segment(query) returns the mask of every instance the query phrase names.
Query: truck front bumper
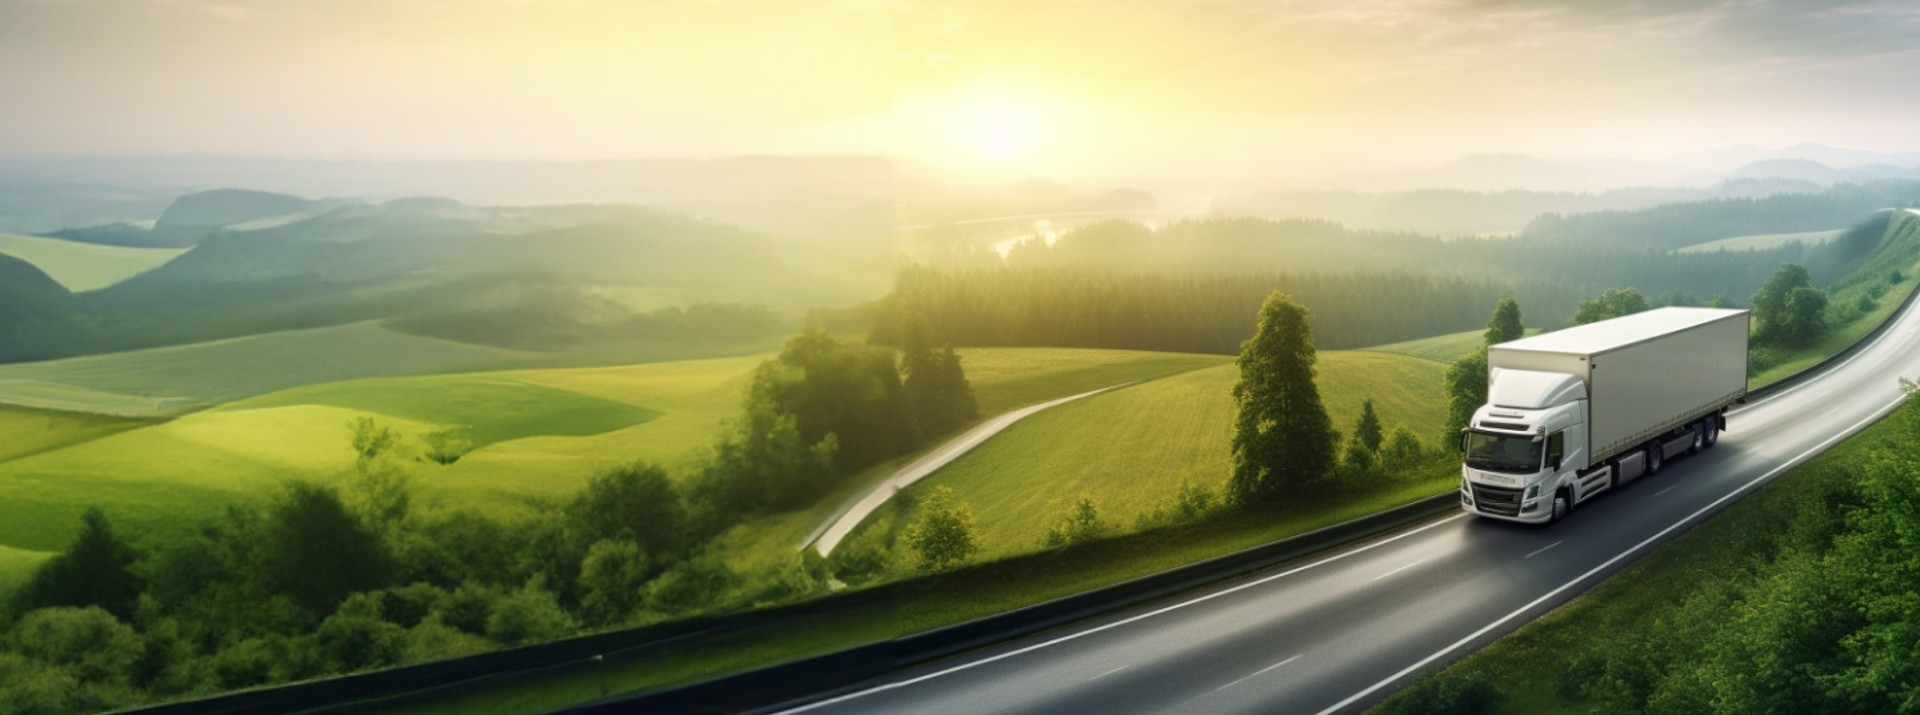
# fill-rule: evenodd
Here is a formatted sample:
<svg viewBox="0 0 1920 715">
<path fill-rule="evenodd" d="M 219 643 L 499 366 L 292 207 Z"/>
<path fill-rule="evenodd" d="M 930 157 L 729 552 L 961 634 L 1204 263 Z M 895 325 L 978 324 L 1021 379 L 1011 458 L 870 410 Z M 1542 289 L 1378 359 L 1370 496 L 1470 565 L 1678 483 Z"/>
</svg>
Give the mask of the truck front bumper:
<svg viewBox="0 0 1920 715">
<path fill-rule="evenodd" d="M 1459 491 L 1463 509 L 1478 516 L 1522 523 L 1538 524 L 1548 522 L 1551 517 L 1551 497 L 1525 499 L 1523 489 L 1508 488 L 1469 483 L 1466 489 Z"/>
</svg>

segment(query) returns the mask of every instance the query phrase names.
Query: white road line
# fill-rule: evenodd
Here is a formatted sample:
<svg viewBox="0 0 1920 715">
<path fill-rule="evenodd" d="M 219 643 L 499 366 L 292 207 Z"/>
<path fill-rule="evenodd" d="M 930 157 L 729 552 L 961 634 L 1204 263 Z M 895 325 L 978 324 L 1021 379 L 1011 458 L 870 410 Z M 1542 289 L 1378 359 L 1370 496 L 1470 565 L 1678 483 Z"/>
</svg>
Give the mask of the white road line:
<svg viewBox="0 0 1920 715">
<path fill-rule="evenodd" d="M 1301 655 L 1296 655 L 1262 669 L 1261 670 L 1216 688 L 1213 692 L 1219 692 L 1237 685 L 1250 679 L 1266 673 L 1299 659 Z"/>
<path fill-rule="evenodd" d="M 1420 564 L 1427 560 L 1423 558 L 1410 563 L 1375 577 L 1370 581 L 1376 581 L 1401 572 Z"/>
<path fill-rule="evenodd" d="M 1124 666 L 1117 667 L 1089 678 L 1089 682 L 1093 680 L 1097 680 L 1104 677 L 1118 673 L 1127 669 L 1129 666 L 1122 665 Z"/>
<path fill-rule="evenodd" d="M 871 688 L 800 706 L 783 712 L 792 713 L 803 712 L 847 701 L 875 693 L 899 688 L 995 662 L 1133 623 L 1245 590 L 1374 549 L 1450 523 L 1469 516 L 1464 512 L 1431 524 L 1349 551 L 1223 590 L 1211 593 L 1124 619 L 989 657 L 961 664 L 945 669 L 906 680 L 879 685 Z"/>
<path fill-rule="evenodd" d="M 1528 559 L 1562 544 L 1564 541 L 1557 541 L 1549 545 L 1536 550 L 1528 554 L 1523 558 Z"/>
<path fill-rule="evenodd" d="M 1653 496 L 1657 497 L 1671 491 L 1679 486 L 1679 485 L 1668 486 L 1667 488 L 1655 493 Z"/>
<path fill-rule="evenodd" d="M 1318 715 L 1330 715 L 1444 657 L 1562 593 L 1732 499 L 1823 451 L 1883 417 L 1901 404 L 1906 399 L 1904 394 L 1865 419 L 1796 456 L 1787 462 L 1752 480 L 1593 568 L 1510 613 L 1371 686 L 1321 711 Z"/>
</svg>

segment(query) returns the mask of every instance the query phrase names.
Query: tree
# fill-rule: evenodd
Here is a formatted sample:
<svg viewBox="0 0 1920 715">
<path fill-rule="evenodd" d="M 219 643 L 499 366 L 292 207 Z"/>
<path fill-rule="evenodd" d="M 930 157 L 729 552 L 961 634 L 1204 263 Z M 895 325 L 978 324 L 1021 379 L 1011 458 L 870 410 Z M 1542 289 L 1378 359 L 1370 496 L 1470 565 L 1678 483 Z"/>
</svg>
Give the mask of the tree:
<svg viewBox="0 0 1920 715">
<path fill-rule="evenodd" d="M 271 591 L 288 595 L 307 612 L 316 616 L 331 613 L 348 594 L 379 589 L 387 584 L 395 565 L 382 539 L 347 509 L 334 489 L 302 481 L 292 481 L 269 508 L 258 543 L 261 575 Z"/>
<path fill-rule="evenodd" d="M 1417 436 L 1403 425 L 1396 425 L 1381 453 L 1383 465 L 1390 469 L 1405 469 L 1420 462 L 1424 453 L 1424 448 Z"/>
<path fill-rule="evenodd" d="M 356 454 L 355 474 L 347 486 L 348 498 L 355 510 L 368 522 L 382 529 L 393 529 L 406 519 L 411 503 L 411 479 L 406 466 L 395 451 L 399 438 L 398 433 L 368 417 L 360 417 L 348 423 L 352 433 L 351 444 Z"/>
<path fill-rule="evenodd" d="M 1581 325 L 1646 311 L 1649 307 L 1644 297 L 1637 288 L 1630 287 L 1623 289 L 1606 289 L 1600 296 L 1580 303 L 1571 321 L 1571 325 Z"/>
<path fill-rule="evenodd" d="M 595 476 L 567 507 L 568 527 L 579 535 L 578 542 L 583 551 L 590 545 L 609 540 L 626 542 L 645 553 L 669 558 L 679 553 L 685 539 L 685 509 L 670 477 L 660 467 L 644 462 L 636 462 Z"/>
<path fill-rule="evenodd" d="M 974 518 L 969 504 L 958 501 L 955 491 L 948 486 L 942 485 L 935 488 L 931 494 L 921 505 L 920 516 L 909 528 L 906 535 L 909 544 L 920 556 L 920 569 L 928 571 L 942 570 L 967 559 L 979 551 L 974 529 Z"/>
<path fill-rule="evenodd" d="M 639 546 L 630 541 L 618 540 L 601 540 L 592 545 L 581 565 L 582 609 L 589 620 L 602 625 L 618 623 L 639 605 L 642 599 L 641 589 L 652 570 L 649 557 Z"/>
<path fill-rule="evenodd" d="M 1752 311 L 1756 326 L 1756 340 L 1787 346 L 1798 346 L 1818 335 L 1825 327 L 1820 315 L 1826 305 L 1826 296 L 1813 287 L 1809 272 L 1799 264 L 1788 263 L 1781 266 L 1751 298 Z"/>
<path fill-rule="evenodd" d="M 563 637 L 573 632 L 575 628 L 573 620 L 558 603 L 554 593 L 541 586 L 536 579 L 496 602 L 487 621 L 487 637 L 503 645 L 512 646 L 548 641 Z"/>
<path fill-rule="evenodd" d="M 879 346 L 843 344 L 830 336 L 818 322 L 810 322 L 803 332 L 789 341 L 775 362 L 781 368 L 765 372 L 766 379 L 755 379 L 749 401 L 768 401 L 780 411 L 793 416 L 802 436 L 813 445 L 833 435 L 836 439 L 835 467 L 846 473 L 906 453 L 918 446 L 921 436 L 904 391 L 893 350 Z"/>
<path fill-rule="evenodd" d="M 1306 309 L 1276 290 L 1269 295 L 1261 309 L 1255 335 L 1243 343 L 1239 359 L 1240 379 L 1233 391 L 1238 411 L 1232 445 L 1234 466 L 1229 488 L 1235 501 L 1241 504 L 1272 501 L 1292 489 L 1310 486 L 1327 478 L 1334 468 L 1338 433 L 1333 429 L 1314 382 L 1316 356 Z"/>
<path fill-rule="evenodd" d="M 1354 437 L 1358 445 L 1362 445 L 1366 451 L 1376 453 L 1380 450 L 1384 438 L 1382 425 L 1374 409 L 1372 400 L 1368 398 L 1363 403 L 1363 409 L 1355 428 Z"/>
<path fill-rule="evenodd" d="M 741 416 L 724 432 L 714 447 L 714 457 L 702 470 L 696 489 L 701 508 L 707 516 L 749 514 L 766 510 L 794 509 L 807 505 L 831 487 L 834 475 L 834 457 L 838 448 L 838 437 L 831 435 L 816 442 L 808 440 L 801 431 L 796 417 L 780 408 L 769 396 L 769 389 L 751 388 Z M 787 368 L 769 361 L 756 370 L 754 380 L 758 382 L 784 380 Z M 716 527 L 708 524 L 702 530 Z"/>
<path fill-rule="evenodd" d="M 1444 376 L 1444 382 L 1448 405 L 1448 420 L 1442 437 L 1442 444 L 1451 444 L 1461 429 L 1465 428 L 1476 410 L 1486 402 L 1489 389 L 1488 378 L 1489 369 L 1486 349 L 1482 347 L 1465 354 L 1450 365 Z"/>
<path fill-rule="evenodd" d="M 1045 541 L 1047 548 L 1057 548 L 1097 538 L 1103 529 L 1097 506 L 1090 496 L 1081 495 L 1063 520 L 1049 528 Z"/>
<path fill-rule="evenodd" d="M 977 401 L 960 363 L 960 359 L 950 343 L 940 350 L 934 349 L 924 321 L 917 312 L 908 312 L 901 325 L 903 387 L 922 436 L 944 434 L 978 416 Z"/>
<path fill-rule="evenodd" d="M 1349 478 L 1363 478 L 1375 472 L 1379 460 L 1377 453 L 1366 448 L 1364 444 L 1357 440 L 1348 440 L 1342 459 L 1342 466 Z"/>
<path fill-rule="evenodd" d="M 1524 329 L 1521 323 L 1521 312 L 1516 300 L 1510 297 L 1501 299 L 1487 325 L 1484 335 L 1484 343 L 1489 346 L 1519 339 L 1524 336 Z"/>
<path fill-rule="evenodd" d="M 24 615 L 12 630 L 9 641 L 15 650 L 40 662 L 70 668 L 86 682 L 126 682 L 141 653 L 141 643 L 134 630 L 98 607 L 55 607 L 35 610 Z"/>
<path fill-rule="evenodd" d="M 13 610 L 17 613 L 54 606 L 84 607 L 96 606 L 121 619 L 131 619 L 136 601 L 146 582 L 130 569 L 140 556 L 114 532 L 105 513 L 97 507 L 88 509 L 82 514 L 82 531 L 64 552 L 53 557 L 36 569 L 14 598 Z"/>
</svg>

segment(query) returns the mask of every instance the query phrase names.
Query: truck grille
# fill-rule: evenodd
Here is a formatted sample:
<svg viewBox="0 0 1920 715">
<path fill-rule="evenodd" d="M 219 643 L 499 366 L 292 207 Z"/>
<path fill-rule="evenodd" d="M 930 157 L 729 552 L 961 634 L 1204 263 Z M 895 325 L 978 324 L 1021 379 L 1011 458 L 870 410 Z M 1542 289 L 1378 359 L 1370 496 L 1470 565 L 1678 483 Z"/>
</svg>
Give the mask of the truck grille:
<svg viewBox="0 0 1920 715">
<path fill-rule="evenodd" d="M 1479 484 L 1472 484 L 1473 497 L 1480 510 L 1501 516 L 1516 516 L 1520 510 L 1522 490 L 1487 486 Z"/>
</svg>

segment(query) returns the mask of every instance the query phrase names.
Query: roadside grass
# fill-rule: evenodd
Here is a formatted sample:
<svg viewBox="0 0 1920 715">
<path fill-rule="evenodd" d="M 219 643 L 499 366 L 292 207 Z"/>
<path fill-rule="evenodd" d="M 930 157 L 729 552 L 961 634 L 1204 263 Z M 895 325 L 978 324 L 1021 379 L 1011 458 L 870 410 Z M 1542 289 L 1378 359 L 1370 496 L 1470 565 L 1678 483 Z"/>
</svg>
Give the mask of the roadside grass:
<svg viewBox="0 0 1920 715">
<path fill-rule="evenodd" d="M 983 415 L 991 415 L 1038 402 L 1129 382 L 1138 382 L 1231 362 L 1236 358 L 1226 355 L 1073 348 L 965 348 L 957 350 Z"/>
<path fill-rule="evenodd" d="M 1583 701 L 1568 681 L 1597 676 L 1589 655 L 1596 633 L 1613 643 L 1649 642 L 1651 633 L 1673 628 L 1682 605 L 1695 595 L 1754 579 L 1756 566 L 1776 556 L 1795 536 L 1792 524 L 1815 504 L 1831 500 L 1837 482 L 1853 478 L 1857 465 L 1876 449 L 1900 444 L 1901 436 L 1898 420 L 1883 420 L 1826 452 L 1789 471 L 1675 539 L 1660 546 L 1578 598 L 1450 666 L 1430 672 L 1369 711 L 1379 713 L 1422 712 L 1444 707 L 1442 691 L 1459 691 L 1457 685 L 1481 679 L 1500 693 L 1499 706 L 1488 712 L 1517 715 L 1594 712 L 1595 704 Z"/>
<path fill-rule="evenodd" d="M 1479 347 L 1484 337 L 1484 330 L 1471 330 L 1431 337 L 1361 348 L 1361 351 L 1392 353 L 1449 364 L 1464 354 Z M 1529 336 L 1541 333 L 1540 328 L 1528 328 L 1524 333 Z"/>
<path fill-rule="evenodd" d="M 1092 497 L 1107 530 L 1123 533 L 1156 510 L 1168 508 L 1185 482 L 1222 494 L 1231 467 L 1230 438 L 1235 410 L 1231 394 L 1239 368 L 1228 364 L 1193 371 L 1097 395 L 1045 411 L 1015 425 L 908 490 L 909 499 L 939 485 L 951 486 L 975 514 L 982 559 L 989 560 L 1041 549 L 1048 528 L 1061 520 L 1080 496 Z M 1369 397 L 1387 428 L 1401 423 L 1418 435 L 1437 432 L 1445 416 L 1437 403 L 1444 367 L 1437 363 L 1397 355 L 1358 351 L 1331 351 L 1320 353 L 1318 385 L 1335 428 L 1349 433 Z"/>
<path fill-rule="evenodd" d="M 1843 232 L 1845 229 L 1790 233 L 1757 234 L 1731 237 L 1687 246 L 1676 250 L 1677 253 L 1706 253 L 1724 250 L 1731 251 L 1764 250 L 1779 247 L 1788 243 L 1797 241 L 1806 244 L 1810 247 L 1822 244 Z"/>
<path fill-rule="evenodd" d="M 440 373 L 524 364 L 538 355 L 402 334 L 368 322 L 334 327 L 277 332 L 210 342 L 37 362 L 0 365 L 0 402 L 52 409 L 138 417 L 172 415 L 245 397 L 306 385 L 372 376 Z"/>
<path fill-rule="evenodd" d="M 90 414 L 52 411 L 0 405 L 0 449 L 0 462 L 56 449 L 152 424 L 150 421 L 118 418 Z"/>
<path fill-rule="evenodd" d="M 0 233 L 0 253 L 27 261 L 74 293 L 104 288 L 156 267 L 183 253 L 188 249 L 126 247 L 89 244 L 65 240 Z"/>
<path fill-rule="evenodd" d="M 1354 492 L 1302 500 L 1258 513 L 1233 513 L 1220 518 L 1083 544 L 1067 549 L 990 562 L 890 586 L 886 607 L 844 610 L 804 623 L 790 623 L 752 633 L 728 633 L 659 649 L 638 658 L 528 681 L 470 685 L 454 695 L 373 710 L 382 713 L 434 714 L 460 712 L 500 714 L 542 712 L 614 695 L 706 679 L 910 635 L 1071 595 L 1246 549 L 1418 500 L 1453 488 L 1458 474 L 1450 463 L 1425 465 L 1411 478 L 1384 480 Z"/>
</svg>

